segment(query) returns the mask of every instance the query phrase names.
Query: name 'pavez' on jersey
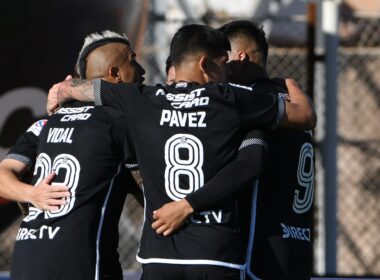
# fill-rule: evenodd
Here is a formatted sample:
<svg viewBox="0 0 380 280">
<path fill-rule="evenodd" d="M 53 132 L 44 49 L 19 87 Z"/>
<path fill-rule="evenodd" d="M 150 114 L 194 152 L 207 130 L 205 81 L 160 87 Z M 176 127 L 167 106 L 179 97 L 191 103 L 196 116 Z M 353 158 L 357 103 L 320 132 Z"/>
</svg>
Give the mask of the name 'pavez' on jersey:
<svg viewBox="0 0 380 280">
<path fill-rule="evenodd" d="M 189 112 L 189 113 L 176 110 L 167 110 L 163 109 L 161 114 L 160 125 L 162 126 L 167 125 L 171 127 L 207 127 L 205 121 L 206 113 L 205 111 Z M 200 88 L 193 90 L 189 93 L 178 93 L 180 94 L 167 93 L 162 89 L 158 89 L 155 96 L 163 95 L 170 103 L 173 108 L 177 109 L 186 108 L 190 108 L 206 106 L 209 104 L 209 96 L 202 96 L 202 92 L 204 92 L 206 88 Z"/>
<path fill-rule="evenodd" d="M 151 228 L 153 211 L 158 209 L 166 203 L 182 199 L 202 186 L 229 162 L 235 158 L 246 131 L 256 128 L 268 128 L 276 126 L 283 115 L 284 101 L 275 94 L 256 94 L 253 89 L 226 84 L 209 83 L 204 85 L 181 82 L 168 86 L 161 85 L 153 86 L 126 84 L 112 84 L 102 81 L 94 81 L 94 93 L 97 105 L 111 106 L 124 112 L 128 121 L 128 141 L 133 147 L 131 156 L 137 158 L 144 183 L 145 207 L 145 218 L 142 237 L 137 259 L 142 263 L 200 264 L 215 265 L 239 269 L 244 268 L 243 252 L 236 204 L 236 200 L 231 199 L 212 208 L 192 215 L 183 228 L 171 236 L 165 237 L 159 235 Z"/>
</svg>

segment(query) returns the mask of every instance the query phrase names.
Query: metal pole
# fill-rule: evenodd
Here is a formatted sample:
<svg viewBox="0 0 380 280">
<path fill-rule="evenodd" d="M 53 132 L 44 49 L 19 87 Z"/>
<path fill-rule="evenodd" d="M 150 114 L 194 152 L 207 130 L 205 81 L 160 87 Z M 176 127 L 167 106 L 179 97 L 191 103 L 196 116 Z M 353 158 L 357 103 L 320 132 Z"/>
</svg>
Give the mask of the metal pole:
<svg viewBox="0 0 380 280">
<path fill-rule="evenodd" d="M 314 66 L 316 58 L 315 53 L 315 39 L 316 17 L 316 3 L 308 3 L 307 8 L 307 47 L 308 51 L 307 56 L 307 93 L 314 102 L 314 74 L 315 76 Z"/>
<path fill-rule="evenodd" d="M 324 168 L 324 184 L 325 188 L 324 193 L 325 217 L 325 273 L 328 275 L 336 275 L 337 271 L 337 179 L 337 82 L 338 78 L 337 71 L 338 26 L 339 12 L 338 10 L 340 2 L 339 0 L 324 0 L 322 4 L 322 28 L 325 45 L 325 78 L 326 84 L 325 91 L 326 95 L 325 102 L 325 136 L 322 142 L 322 161 Z"/>
</svg>

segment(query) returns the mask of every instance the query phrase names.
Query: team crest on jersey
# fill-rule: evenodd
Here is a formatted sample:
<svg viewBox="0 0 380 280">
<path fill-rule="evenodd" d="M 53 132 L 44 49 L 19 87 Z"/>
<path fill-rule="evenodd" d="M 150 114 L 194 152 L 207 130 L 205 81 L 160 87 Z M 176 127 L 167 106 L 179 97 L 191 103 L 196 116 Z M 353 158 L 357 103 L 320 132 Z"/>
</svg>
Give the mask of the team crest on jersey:
<svg viewBox="0 0 380 280">
<path fill-rule="evenodd" d="M 31 132 L 37 136 L 39 136 L 40 133 L 42 129 L 45 125 L 47 123 L 47 119 L 43 119 L 41 120 L 40 120 L 36 122 L 31 126 L 29 128 L 27 131 L 27 132 Z"/>
<path fill-rule="evenodd" d="M 187 82 L 178 82 L 177 84 L 176 82 L 175 88 L 186 88 L 187 86 Z"/>
</svg>

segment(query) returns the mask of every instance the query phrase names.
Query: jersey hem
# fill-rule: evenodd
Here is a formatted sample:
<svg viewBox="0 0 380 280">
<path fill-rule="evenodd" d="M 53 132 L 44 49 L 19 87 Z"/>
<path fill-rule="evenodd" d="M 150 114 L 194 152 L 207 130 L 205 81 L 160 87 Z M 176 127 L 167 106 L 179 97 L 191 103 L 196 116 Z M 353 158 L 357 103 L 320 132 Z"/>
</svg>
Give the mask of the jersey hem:
<svg viewBox="0 0 380 280">
<path fill-rule="evenodd" d="M 245 264 L 237 264 L 220 261 L 211 260 L 203 259 L 179 259 L 157 258 L 150 258 L 146 259 L 142 258 L 137 255 L 136 256 L 137 261 L 143 264 L 156 263 L 172 264 L 189 265 L 210 265 L 221 266 L 231 268 L 233 269 L 244 270 L 246 266 Z"/>
</svg>

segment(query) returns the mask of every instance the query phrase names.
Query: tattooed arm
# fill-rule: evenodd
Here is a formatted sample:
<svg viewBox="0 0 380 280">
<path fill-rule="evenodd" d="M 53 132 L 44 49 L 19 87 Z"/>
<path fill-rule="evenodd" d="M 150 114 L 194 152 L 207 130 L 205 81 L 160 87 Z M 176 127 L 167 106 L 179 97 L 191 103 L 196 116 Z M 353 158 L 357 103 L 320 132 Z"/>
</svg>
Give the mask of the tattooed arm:
<svg viewBox="0 0 380 280">
<path fill-rule="evenodd" d="M 75 78 L 70 80 L 65 80 L 49 90 L 48 99 L 48 103 L 47 108 L 49 114 L 53 113 L 57 107 L 61 104 L 71 100 L 88 101 L 94 101 L 94 95 L 93 90 L 94 88 L 93 83 L 99 82 L 98 79 L 90 81 L 91 80 L 83 80 Z"/>
</svg>

